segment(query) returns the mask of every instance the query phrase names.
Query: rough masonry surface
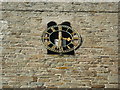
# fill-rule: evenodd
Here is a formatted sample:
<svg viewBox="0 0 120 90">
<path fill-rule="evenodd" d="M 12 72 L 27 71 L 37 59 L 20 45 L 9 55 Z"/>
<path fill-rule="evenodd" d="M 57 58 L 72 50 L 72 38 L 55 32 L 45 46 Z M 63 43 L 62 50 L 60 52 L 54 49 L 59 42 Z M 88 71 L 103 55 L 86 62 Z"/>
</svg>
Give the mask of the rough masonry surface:
<svg viewBox="0 0 120 90">
<path fill-rule="evenodd" d="M 43 2 L 2 2 L 2 19 L 0 20 L 1 26 L 3 23 L 5 27 L 1 29 L 2 45 L 2 88 L 34 88 L 38 87 L 57 88 L 118 88 L 118 3 L 84 3 L 72 2 L 68 3 L 56 2 L 57 3 L 51 2 L 47 2 L 49 3 Z M 74 29 L 80 33 L 83 39 L 83 43 L 81 47 L 76 51 L 75 50 L 76 56 L 65 56 L 61 57 L 56 55 L 46 55 L 47 51 L 41 41 L 41 37 L 42 33 L 46 28 L 46 26 L 49 21 L 55 21 L 58 23 L 65 21 L 69 21 Z"/>
</svg>

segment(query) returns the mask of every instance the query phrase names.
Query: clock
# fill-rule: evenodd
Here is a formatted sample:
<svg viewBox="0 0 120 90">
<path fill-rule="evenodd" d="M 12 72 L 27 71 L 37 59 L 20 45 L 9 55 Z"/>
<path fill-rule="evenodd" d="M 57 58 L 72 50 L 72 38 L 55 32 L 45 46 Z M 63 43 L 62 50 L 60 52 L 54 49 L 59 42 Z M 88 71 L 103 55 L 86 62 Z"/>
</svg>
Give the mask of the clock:
<svg viewBox="0 0 120 90">
<path fill-rule="evenodd" d="M 47 28 L 43 33 L 41 38 L 44 45 L 47 49 L 48 50 L 48 54 L 73 54 L 74 56 L 74 51 L 78 49 L 82 43 L 82 39 L 78 32 L 72 29 L 72 28 L 69 22 L 63 22 L 63 23 L 58 25 L 54 22 L 53 21 L 51 22 L 47 25 Z"/>
</svg>

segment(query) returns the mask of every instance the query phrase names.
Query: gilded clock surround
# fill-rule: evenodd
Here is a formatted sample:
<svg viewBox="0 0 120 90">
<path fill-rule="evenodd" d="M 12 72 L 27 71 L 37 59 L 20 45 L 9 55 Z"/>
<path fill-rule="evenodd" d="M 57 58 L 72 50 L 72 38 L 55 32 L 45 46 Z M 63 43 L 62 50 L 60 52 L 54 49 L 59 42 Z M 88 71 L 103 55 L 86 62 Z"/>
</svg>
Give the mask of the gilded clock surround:
<svg viewBox="0 0 120 90">
<path fill-rule="evenodd" d="M 68 54 L 74 55 L 75 53 L 74 54 L 75 50 L 76 50 L 81 46 L 82 42 L 82 38 L 79 34 L 78 32 L 73 29 L 72 28 L 70 22 L 63 22 L 63 23 L 58 25 L 53 21 L 52 21 L 48 23 L 47 28 L 43 33 L 42 36 L 42 41 L 46 48 L 47 48 L 48 52 L 50 51 L 51 52 L 55 52 L 53 53 L 47 53 L 50 54 L 59 54 L 61 55 L 66 54 L 70 55 Z M 52 23 L 51 25 L 49 24 Z"/>
</svg>

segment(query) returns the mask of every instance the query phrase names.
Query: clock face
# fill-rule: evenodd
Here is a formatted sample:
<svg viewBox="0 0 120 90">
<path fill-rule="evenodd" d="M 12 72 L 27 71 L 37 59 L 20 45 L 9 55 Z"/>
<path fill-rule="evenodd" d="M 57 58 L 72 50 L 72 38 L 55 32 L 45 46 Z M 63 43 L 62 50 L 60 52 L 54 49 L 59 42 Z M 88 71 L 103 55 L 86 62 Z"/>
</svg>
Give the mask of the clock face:
<svg viewBox="0 0 120 90">
<path fill-rule="evenodd" d="M 51 51 L 59 53 L 66 53 L 77 49 L 81 44 L 82 39 L 81 38 L 79 34 L 74 30 L 70 27 L 65 25 L 55 25 L 48 28 L 48 29 L 43 32 L 42 37 L 42 41 L 46 48 Z"/>
</svg>

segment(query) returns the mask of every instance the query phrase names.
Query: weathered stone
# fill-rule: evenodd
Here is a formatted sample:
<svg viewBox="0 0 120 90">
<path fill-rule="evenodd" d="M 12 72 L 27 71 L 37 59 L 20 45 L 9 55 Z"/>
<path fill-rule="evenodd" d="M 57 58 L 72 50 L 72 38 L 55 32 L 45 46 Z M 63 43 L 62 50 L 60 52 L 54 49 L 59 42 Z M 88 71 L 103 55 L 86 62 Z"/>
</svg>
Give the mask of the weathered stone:
<svg viewBox="0 0 120 90">
<path fill-rule="evenodd" d="M 28 3 L 24 3 L 16 2 L 15 6 L 14 3 L 15 2 L 11 2 L 7 4 L 5 3 L 3 3 L 3 9 L 11 9 L 15 10 L 13 9 L 17 10 L 15 9 L 22 10 L 32 10 L 30 9 L 37 10 L 43 10 L 41 11 L 50 10 L 56 10 L 54 11 L 58 10 L 62 11 L 60 10 L 68 11 L 70 10 L 75 11 L 73 10 L 77 11 L 81 11 L 79 10 L 83 11 L 87 10 L 92 11 L 100 11 L 98 10 L 103 11 L 117 11 L 118 7 L 117 9 L 118 4 L 116 3 L 105 3 L 107 2 L 101 3 L 93 3 L 95 4 L 89 3 L 85 3 L 77 2 L 71 3 L 71 2 L 66 5 L 66 3 L 62 2 L 56 3 L 56 2 L 54 3 L 50 2 L 40 3 L 36 3 L 32 2 Z M 46 9 L 46 5 L 48 6 Z M 51 5 L 53 6 L 51 9 Z M 91 7 L 92 6 L 94 7 Z"/>
<path fill-rule="evenodd" d="M 117 84 L 105 84 L 105 88 L 119 88 L 119 85 Z"/>
<path fill-rule="evenodd" d="M 20 81 L 32 81 L 32 77 L 26 76 L 19 76 L 16 78 Z"/>
<path fill-rule="evenodd" d="M 39 79 L 35 76 L 31 77 L 33 78 L 33 82 L 37 82 L 37 79 Z"/>
<path fill-rule="evenodd" d="M 1 88 L 13 88 L 11 87 L 13 86 L 5 85 Z"/>
<path fill-rule="evenodd" d="M 106 86 L 104 85 L 92 85 L 91 89 L 92 88 L 104 88 Z"/>
<path fill-rule="evenodd" d="M 39 59 L 44 57 L 44 55 L 40 54 L 36 55 L 32 55 L 30 59 Z"/>
<path fill-rule="evenodd" d="M 117 83 L 118 83 L 118 75 L 109 75 L 108 78 L 110 84 Z"/>
<path fill-rule="evenodd" d="M 69 69 L 69 67 L 56 67 L 56 69 Z"/>
<path fill-rule="evenodd" d="M 58 87 L 54 86 L 49 86 L 46 88 L 51 89 L 56 89 Z"/>
<path fill-rule="evenodd" d="M 34 88 L 38 87 L 40 88 L 44 86 L 50 88 L 108 88 L 117 88 L 118 86 L 118 54 L 118 3 L 113 2 L 107 3 L 108 2 L 98 3 L 93 3 L 85 2 L 87 3 L 73 2 L 67 2 L 69 3 L 61 2 L 53 2 L 55 3 L 49 2 L 2 2 L 2 15 L 0 23 L 1 30 L 0 35 L 1 44 L 0 48 L 2 51 L 1 55 L 2 59 L 0 63 L 2 63 L 2 83 L 4 88 Z M 47 22 L 54 21 L 60 24 L 65 21 L 70 21 L 72 28 L 76 30 L 81 36 L 83 40 L 81 47 L 75 51 L 75 55 L 66 55 L 62 56 L 58 55 L 47 55 L 47 51 L 42 43 L 41 38 L 43 31 L 47 29 Z"/>
<path fill-rule="evenodd" d="M 51 80 L 47 78 L 40 78 L 39 77 L 38 82 L 49 82 Z"/>
<path fill-rule="evenodd" d="M 52 69 L 48 71 L 49 73 L 56 74 L 64 74 L 66 72 L 64 70 L 58 69 Z"/>
<path fill-rule="evenodd" d="M 40 82 L 31 82 L 30 85 L 36 87 L 40 87 L 44 85 L 44 83 Z"/>
</svg>

